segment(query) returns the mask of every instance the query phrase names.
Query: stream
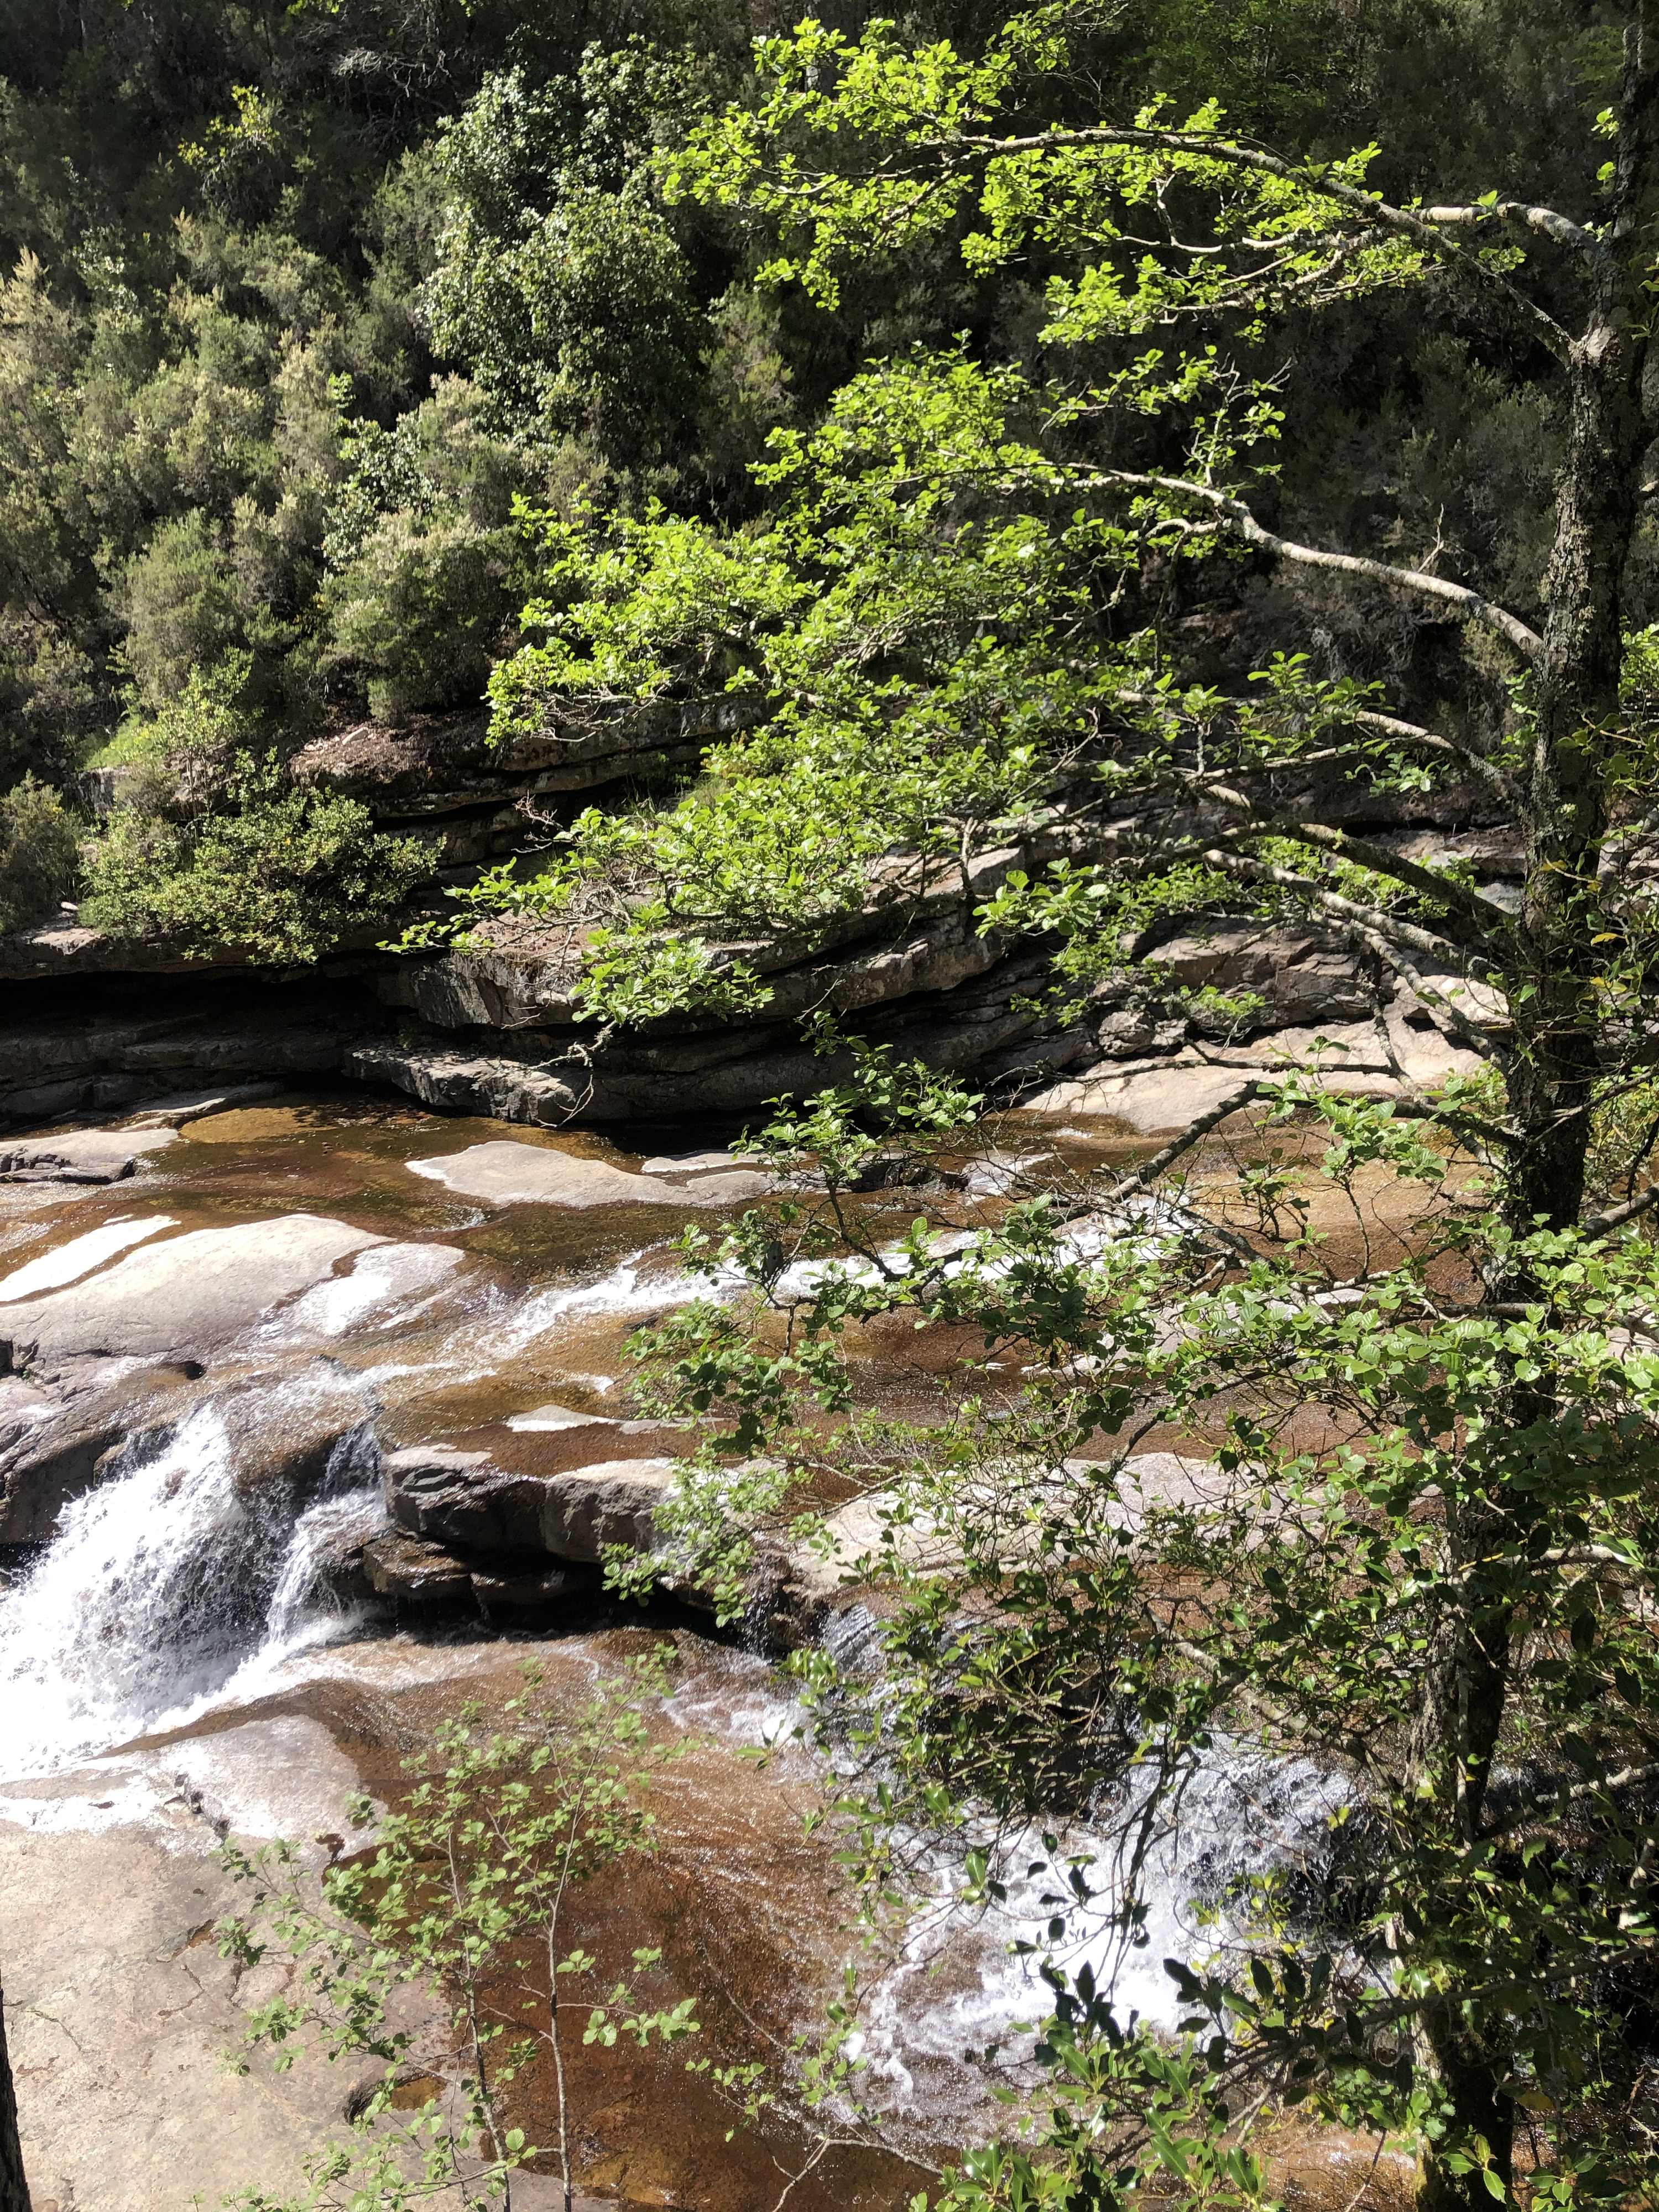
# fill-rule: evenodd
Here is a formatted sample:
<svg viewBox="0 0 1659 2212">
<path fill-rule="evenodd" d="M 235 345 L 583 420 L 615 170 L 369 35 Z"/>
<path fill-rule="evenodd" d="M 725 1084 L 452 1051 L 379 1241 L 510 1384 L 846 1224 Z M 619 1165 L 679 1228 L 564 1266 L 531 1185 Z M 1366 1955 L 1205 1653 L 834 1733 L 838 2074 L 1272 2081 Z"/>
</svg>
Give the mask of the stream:
<svg viewBox="0 0 1659 2212">
<path fill-rule="evenodd" d="M 39 2212 L 158 2212 L 242 2185 L 296 2188 L 299 2157 L 340 2127 L 342 2083 L 317 2070 L 232 2082 L 212 2062 L 236 2032 L 237 1991 L 202 1940 L 226 1888 L 209 1855 L 222 1832 L 327 1840 L 352 1789 L 385 1795 L 412 1748 L 469 1699 L 488 1712 L 514 1694 L 527 1656 L 544 1665 L 551 1696 L 574 1701 L 632 1650 L 672 1645 L 673 1691 L 663 1723 L 686 1741 L 659 1791 L 659 1850 L 584 1893 L 580 1936 L 607 1970 L 642 1945 L 661 1948 L 664 1996 L 697 1992 L 709 2056 L 774 2058 L 817 2019 L 848 1948 L 830 1853 L 801 1832 L 824 1779 L 804 1752 L 786 1748 L 758 1772 L 742 1752 L 787 1731 L 794 1717 L 787 1677 L 697 1616 L 660 1601 L 645 1616 L 591 1595 L 532 1628 L 377 1615 L 329 1593 L 317 1565 L 380 1513 L 380 1451 L 440 1440 L 534 1468 L 564 1443 L 509 1424 L 548 1400 L 592 1414 L 623 1413 L 626 1333 L 693 1293 L 667 1248 L 688 1215 L 683 1206 L 493 1203 L 453 1191 L 426 1164 L 502 1140 L 635 1170 L 647 1152 L 690 1153 L 732 1134 L 704 1127 L 629 1132 L 636 1153 L 596 1137 L 447 1119 L 356 1092 L 296 1095 L 190 1120 L 129 1179 L 107 1185 L 0 1184 L 0 1322 L 44 1298 L 55 1314 L 118 1269 L 197 1232 L 317 1218 L 379 1240 L 233 1329 L 200 1361 L 173 1362 L 198 1395 L 169 1427 L 134 1419 L 43 1538 L 0 1547 L 0 1871 L 8 1899 L 0 1954 Z M 790 2212 L 907 2206 L 939 2154 L 986 2123 L 983 2082 L 964 2056 L 1037 2007 L 1032 1975 L 1009 1948 L 1042 1910 L 1016 1892 L 997 1922 L 969 1923 L 944 1866 L 898 1967 L 871 1994 L 863 2028 L 872 2091 L 893 2115 L 888 2143 L 832 2149 L 789 2192 Z M 595 2201 L 767 2212 L 811 2154 L 811 2129 L 785 2110 L 727 2141 L 732 2114 L 680 2057 L 618 2048 L 573 2057 L 581 2184 Z M 1146 1942 L 1119 1959 L 1081 1931 L 1071 1962 L 1096 1955 L 1124 2006 L 1175 2018 L 1164 1957 L 1203 1948 L 1186 1903 L 1286 1852 L 1316 1856 L 1332 1800 L 1322 1777 L 1218 1753 L 1176 1847 L 1155 1856 Z M 260 1473 L 273 1448 L 313 1425 L 323 1439 L 303 1484 Z M 106 1388 L 152 1388 L 137 1358 L 114 1357 Z M 916 1382 L 899 1364 L 877 1379 L 896 1407 Z M 552 2203 L 526 2182 L 514 2205 Z M 196 1994 L 166 1999 L 179 1973 Z"/>
</svg>

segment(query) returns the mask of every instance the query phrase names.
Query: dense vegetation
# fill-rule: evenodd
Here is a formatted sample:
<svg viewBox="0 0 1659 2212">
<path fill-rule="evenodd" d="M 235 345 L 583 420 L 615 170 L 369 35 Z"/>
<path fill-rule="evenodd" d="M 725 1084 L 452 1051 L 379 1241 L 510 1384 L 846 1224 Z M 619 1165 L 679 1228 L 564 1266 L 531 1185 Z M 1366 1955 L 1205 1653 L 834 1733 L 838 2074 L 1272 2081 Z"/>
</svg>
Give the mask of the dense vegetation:
<svg viewBox="0 0 1659 2212">
<path fill-rule="evenodd" d="M 1066 250 L 1056 237 L 987 258 L 958 251 L 968 222 L 950 214 L 826 284 L 779 280 L 777 223 L 673 181 L 660 161 L 749 82 L 750 22 L 700 1 L 591 15 L 447 2 L 28 6 L 6 14 L 0 368 L 9 435 L 0 462 L 0 784 L 42 778 L 84 813 L 86 767 L 148 822 L 170 811 L 157 783 L 125 774 L 193 674 L 222 684 L 248 749 L 282 760 L 304 736 L 349 718 L 475 705 L 545 573 L 540 541 L 514 521 L 515 501 L 586 531 L 666 514 L 740 527 L 799 500 L 803 453 L 773 455 L 771 483 L 754 476 L 775 430 L 808 438 L 864 363 L 959 344 L 975 370 L 1014 377 L 1027 414 L 1055 376 L 1075 382 L 1081 341 L 1048 317 L 1042 297 Z M 1519 187 L 1556 202 L 1583 192 L 1582 143 L 1616 70 L 1616 31 L 1575 11 L 1468 5 L 1149 6 L 1142 2 L 1074 26 L 1039 104 L 1060 118 L 1132 113 L 1159 94 L 1182 116 L 1216 97 L 1233 126 L 1320 155 L 1377 141 L 1370 181 L 1393 195 Z M 1525 607 L 1538 599 L 1563 413 L 1537 349 L 1493 343 L 1399 297 L 1374 298 L 1230 343 L 1227 374 L 1272 374 L 1284 417 L 1271 499 L 1292 533 L 1422 559 Z M 1493 686 L 1470 682 L 1425 610 L 1374 597 L 1355 608 L 1319 588 L 1149 548 L 1109 617 L 1113 635 L 1143 630 L 1192 672 L 1235 679 L 1273 647 L 1311 647 L 1322 665 L 1489 716 Z M 156 838 L 128 829 L 94 863 L 95 910 L 112 928 L 179 928 L 180 897 L 156 897 Z M 1194 387 L 1181 417 L 1109 432 L 1114 450 L 1156 463 L 1208 403 Z M 968 9 L 914 19 L 906 35 L 979 37 L 990 22 Z M 62 886 L 45 866 L 32 904 L 8 919 L 40 919 Z M 261 820 L 259 798 L 225 791 L 232 817 Z M 406 887 L 395 858 L 371 921 Z M 1100 449 L 1102 426 L 1077 425 L 1076 450 Z M 181 898 L 211 937 L 212 900 Z"/>
<path fill-rule="evenodd" d="M 1654 9 L 1312 4 L 738 26 L 713 14 L 568 25 L 338 2 L 285 12 L 144 9 L 17 26 L 6 213 L 21 258 L 7 297 L 8 912 L 43 911 L 64 879 L 76 763 L 108 768 L 119 804 L 83 860 L 91 918 L 301 957 L 414 889 L 422 854 L 286 780 L 292 745 L 335 717 L 489 703 L 502 733 L 719 700 L 736 726 L 686 790 L 582 817 L 545 866 L 486 874 L 463 902 L 477 925 L 524 906 L 583 923 L 594 1013 L 763 1006 L 733 939 L 830 931 L 881 881 L 927 888 L 1020 830 L 1061 833 L 1063 858 L 1001 884 L 978 921 L 1050 945 L 1062 1004 L 1114 981 L 1152 914 L 1310 917 L 1486 1072 L 1378 1108 L 1331 1093 L 1316 1069 L 1236 1095 L 1317 1139 L 1310 1176 L 1260 1160 L 1224 1193 L 1154 1198 L 1218 1115 L 1115 1182 L 1031 1194 L 988 1231 L 931 1195 L 901 1251 L 867 1235 L 846 1195 L 964 1135 L 973 1101 L 876 1054 L 767 1140 L 811 1177 L 727 1246 L 752 1296 L 693 1309 L 647 1344 L 660 1403 L 733 1419 L 682 1490 L 683 1569 L 738 1595 L 757 1530 L 829 1475 L 876 1491 L 896 1606 L 873 1678 L 802 1662 L 848 1776 L 841 1833 L 882 1927 L 933 1850 L 957 1852 L 975 1895 L 1006 1902 L 1014 1852 L 1039 1852 L 1048 2017 L 986 2055 L 1018 2117 L 940 2185 L 973 2211 L 1264 2198 L 1250 2126 L 1288 2102 L 1413 2150 L 1428 2210 L 1650 2197 L 1659 1444 L 1653 1243 L 1656 702 L 1649 350 L 1659 219 L 1659 21 Z M 1172 2039 L 1123 2022 L 1067 1949 L 1091 1917 L 1133 1946 L 1149 1852 L 1220 1747 L 1332 1778 L 1328 1855 L 1317 1896 L 1272 1865 L 1217 1905 L 1215 1956 L 1175 1965 L 1186 2017 Z M 1310 790 L 1478 791 L 1520 842 L 1518 902 L 1449 865 L 1331 826 Z M 969 1332 L 1026 1380 L 1012 1395 L 978 1371 L 939 1423 L 901 1430 L 859 1407 L 852 1332 L 894 1322 Z M 1333 1261 L 1310 1210 L 1319 1178 L 1353 1204 L 1382 1177 L 1419 1187 L 1413 1245 Z M 1125 1460 L 1153 1431 L 1202 1449 L 1211 1487 L 1149 1503 Z"/>
</svg>

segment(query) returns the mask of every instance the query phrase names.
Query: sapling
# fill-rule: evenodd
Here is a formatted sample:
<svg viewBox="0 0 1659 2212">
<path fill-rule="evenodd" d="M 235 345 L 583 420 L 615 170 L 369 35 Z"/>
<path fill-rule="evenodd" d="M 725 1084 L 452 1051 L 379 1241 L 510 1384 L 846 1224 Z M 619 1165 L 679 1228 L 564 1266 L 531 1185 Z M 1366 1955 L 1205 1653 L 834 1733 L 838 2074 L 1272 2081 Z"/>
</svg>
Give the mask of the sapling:
<svg viewBox="0 0 1659 2212">
<path fill-rule="evenodd" d="M 284 2071 L 309 2043 L 332 2060 L 373 2060 L 380 2075 L 354 2099 L 352 2133 L 307 2160 L 305 2192 L 285 2199 L 252 2190 L 232 2200 L 244 2212 L 405 2212 L 417 2205 L 513 2207 L 514 2174 L 550 2154 L 556 2160 L 566 2212 L 574 2203 L 571 2096 L 565 2064 L 580 1987 L 589 1988 L 583 2042 L 672 2045 L 699 2033 L 694 1996 L 651 2009 L 635 1985 L 660 1963 L 657 1949 L 635 1950 L 633 1977 L 601 1988 L 595 1955 L 568 1941 L 572 1898 L 586 1883 L 655 1846 L 655 1821 L 647 1799 L 652 1781 L 684 1744 L 653 1739 L 647 1707 L 665 1691 L 668 1653 L 660 1648 L 600 1684 L 574 1713 L 553 1704 L 536 1666 L 492 1729 L 476 1703 L 439 1728 L 428 1749 L 408 1765 L 409 1787 L 385 1815 L 366 1795 L 349 1801 L 348 1822 L 366 1836 L 362 1850 L 313 1871 L 300 1845 L 284 1839 L 250 1851 L 228 1840 L 220 1855 L 231 1873 L 255 1887 L 252 1906 L 220 1924 L 221 1952 L 246 1967 L 273 1960 L 289 1968 L 286 1992 L 253 2008 L 235 2067 L 245 2072 L 257 2051 Z M 454 2076 L 447 2094 L 434 2071 L 432 2098 L 411 2113 L 398 2109 L 409 2090 L 418 2035 L 406 2022 L 409 1992 L 433 1996 L 448 2019 L 449 2050 L 434 2066 Z M 514 2085 L 545 2067 L 556 2122 L 551 2146 L 533 2146 L 511 2117 Z"/>
</svg>

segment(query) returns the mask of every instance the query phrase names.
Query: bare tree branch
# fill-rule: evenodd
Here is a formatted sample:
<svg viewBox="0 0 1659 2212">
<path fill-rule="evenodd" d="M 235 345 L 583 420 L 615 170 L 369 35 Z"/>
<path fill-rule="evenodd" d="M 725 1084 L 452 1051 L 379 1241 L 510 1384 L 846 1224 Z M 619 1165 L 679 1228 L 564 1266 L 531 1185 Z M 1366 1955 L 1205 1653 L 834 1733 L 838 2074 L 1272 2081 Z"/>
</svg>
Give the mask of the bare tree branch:
<svg viewBox="0 0 1659 2212">
<path fill-rule="evenodd" d="M 1468 1050 L 1501 1067 L 1508 1066 L 1510 1056 L 1469 1020 L 1450 999 L 1428 982 L 1398 946 L 1388 945 L 1379 935 L 1358 925 L 1352 933 L 1397 975 L 1429 1012 L 1446 1041 Z"/>
<path fill-rule="evenodd" d="M 1484 781 L 1518 811 L 1526 797 L 1519 782 L 1503 768 L 1474 748 L 1389 715 L 1367 709 L 1350 715 L 1349 720 L 1393 738 L 1405 748 L 1453 757 Z"/>
<path fill-rule="evenodd" d="M 1202 782 L 1206 793 L 1234 811 L 1246 815 L 1261 834 L 1281 836 L 1352 861 L 1375 873 L 1384 875 L 1462 914 L 1483 929 L 1508 936 L 1511 919 L 1503 908 L 1463 884 L 1337 829 L 1261 810 L 1244 793 L 1206 777 Z"/>
<path fill-rule="evenodd" d="M 1103 1206 L 1112 1205 L 1147 1188 L 1164 1170 L 1224 1121 L 1260 1095 L 1265 1086 L 1262 1079 L 1252 1078 L 1188 1125 L 1186 1129 L 1131 1174 L 1121 1181 L 1098 1202 Z"/>
<path fill-rule="evenodd" d="M 1580 1225 L 1587 1235 L 1600 1235 L 1622 1225 L 1659 1205 L 1659 1184 L 1653 1184 L 1634 1199 L 1589 1218 Z"/>
<path fill-rule="evenodd" d="M 1547 207 L 1516 201 L 1502 201 L 1494 203 L 1431 207 L 1420 210 L 1425 222 L 1440 228 L 1478 228 L 1494 222 L 1518 224 L 1538 232 L 1573 250 L 1600 261 L 1606 252 L 1598 235 Z"/>
<path fill-rule="evenodd" d="M 1103 471 L 1097 480 L 1173 493 L 1205 501 L 1225 518 L 1244 541 L 1299 565 L 1330 569 L 1436 599 L 1450 608 L 1459 619 L 1476 623 L 1496 632 L 1529 665 L 1536 663 L 1544 650 L 1541 638 L 1516 616 L 1467 586 L 1423 572 L 1376 562 L 1363 556 L 1330 552 L 1287 539 L 1261 526 L 1242 501 L 1216 487 L 1182 478 L 1120 471 Z"/>
</svg>

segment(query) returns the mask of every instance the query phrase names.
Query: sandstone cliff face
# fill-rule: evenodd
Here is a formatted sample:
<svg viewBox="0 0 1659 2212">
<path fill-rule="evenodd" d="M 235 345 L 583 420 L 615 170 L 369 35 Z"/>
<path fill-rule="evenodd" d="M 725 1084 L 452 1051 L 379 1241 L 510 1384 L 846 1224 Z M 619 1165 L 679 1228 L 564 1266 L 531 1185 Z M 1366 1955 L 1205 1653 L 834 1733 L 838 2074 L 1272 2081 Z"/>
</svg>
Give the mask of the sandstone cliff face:
<svg viewBox="0 0 1659 2212">
<path fill-rule="evenodd" d="M 771 1002 L 753 1019 L 683 1016 L 611 1035 L 577 1017 L 578 947 L 544 927 L 518 918 L 493 924 L 488 950 L 409 957 L 379 951 L 370 933 L 303 973 L 256 969 L 229 952 L 189 959 L 166 945 L 115 945 L 65 920 L 0 945 L 0 1115 L 17 1120 L 134 1105 L 155 1091 L 234 1080 L 337 1075 L 394 1086 L 438 1109 L 544 1125 L 752 1109 L 773 1097 L 843 1079 L 851 1066 L 811 1055 L 796 1024 L 818 1009 L 854 1018 L 860 1033 L 981 1081 L 1006 1100 L 1117 1114 L 1139 1127 L 1152 1108 L 1127 1096 L 1133 1080 L 1190 1068 L 1270 1066 L 1320 1034 L 1331 1036 L 1351 1076 L 1382 1087 L 1443 1073 L 1465 1058 L 1359 971 L 1341 939 L 1303 926 L 1288 931 L 1242 919 L 1173 930 L 1141 945 L 1139 973 L 1066 1019 L 1041 1008 L 1050 948 L 979 933 L 974 910 L 1008 875 L 1086 848 L 1089 834 L 1064 823 L 975 861 L 965 878 L 918 889 L 904 868 L 811 945 L 781 933 L 726 948 L 770 983 Z M 463 883 L 488 861 L 546 842 L 580 807 L 620 799 L 653 777 L 684 769 L 739 723 L 735 706 L 720 702 L 490 743 L 483 713 L 355 726 L 315 739 L 295 758 L 296 776 L 362 800 L 384 828 L 429 833 L 439 853 L 439 886 Z M 1522 861 L 1514 832 L 1475 791 L 1384 795 L 1338 785 L 1287 796 L 1297 812 L 1357 830 L 1413 858 L 1466 860 L 1490 894 L 1506 902 Z M 1182 991 L 1204 987 L 1254 1006 L 1216 1021 L 1179 1004 Z M 1179 1117 L 1179 1096 L 1170 1092 L 1156 1113 Z"/>
</svg>

